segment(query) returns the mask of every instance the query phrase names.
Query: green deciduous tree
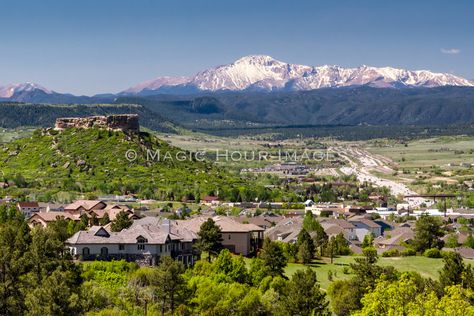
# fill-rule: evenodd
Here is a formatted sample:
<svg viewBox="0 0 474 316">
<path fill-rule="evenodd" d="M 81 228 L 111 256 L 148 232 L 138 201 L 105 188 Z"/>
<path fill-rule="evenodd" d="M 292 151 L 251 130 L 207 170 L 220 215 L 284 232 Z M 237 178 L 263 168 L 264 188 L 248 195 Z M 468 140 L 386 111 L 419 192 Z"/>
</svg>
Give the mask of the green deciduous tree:
<svg viewBox="0 0 474 316">
<path fill-rule="evenodd" d="M 465 244 L 464 242 L 464 246 L 472 248 L 474 248 L 474 237 L 471 235 L 473 234 L 469 234 L 466 239 Z"/>
<path fill-rule="evenodd" d="M 360 311 L 353 314 L 358 316 L 367 315 L 450 315 L 457 316 L 474 314 L 474 308 L 470 303 L 467 298 L 474 293 L 469 290 L 465 290 L 458 286 L 447 287 L 445 290 L 445 295 L 440 298 L 429 288 L 420 287 L 410 274 L 405 273 L 396 281 L 380 280 L 374 290 L 366 294 L 362 299 L 363 308 Z"/>
<path fill-rule="evenodd" d="M 361 249 L 362 248 L 372 247 L 373 245 L 373 241 L 374 237 L 370 232 L 369 234 L 365 235 L 363 241 L 361 245 Z"/>
</svg>

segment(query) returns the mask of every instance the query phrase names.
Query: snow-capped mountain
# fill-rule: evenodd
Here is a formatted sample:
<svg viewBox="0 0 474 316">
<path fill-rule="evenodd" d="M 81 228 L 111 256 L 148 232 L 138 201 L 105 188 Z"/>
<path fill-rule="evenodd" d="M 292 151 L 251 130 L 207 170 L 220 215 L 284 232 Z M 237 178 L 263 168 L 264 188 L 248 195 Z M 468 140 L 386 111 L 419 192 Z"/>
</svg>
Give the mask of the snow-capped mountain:
<svg viewBox="0 0 474 316">
<path fill-rule="evenodd" d="M 116 96 L 111 96 L 107 98 L 99 96 L 98 97 L 76 96 L 69 94 L 62 94 L 46 88 L 38 84 L 27 82 L 25 83 L 15 84 L 11 84 L 0 88 L 0 101 L 5 101 L 41 103 L 52 103 L 56 104 L 65 103 L 100 103 L 104 101 L 110 102 Z"/>
<path fill-rule="evenodd" d="M 232 63 L 205 70 L 192 77 L 163 77 L 145 82 L 124 91 L 123 94 L 139 94 L 144 91 L 149 92 L 198 91 L 301 91 L 323 88 L 367 85 L 374 87 L 389 87 L 393 88 L 414 87 L 464 86 L 474 86 L 474 82 L 451 74 L 441 73 L 436 73 L 425 70 L 412 71 L 387 67 L 380 68 L 367 66 L 363 66 L 355 68 L 345 68 L 338 66 L 321 66 L 317 67 L 286 63 L 265 55 L 251 55 L 239 59 Z"/>
<path fill-rule="evenodd" d="M 2 87 L 0 87 L 0 98 L 11 98 L 15 96 L 16 95 L 27 93 L 32 93 L 38 91 L 40 91 L 46 94 L 51 94 L 54 92 L 40 85 L 34 83 L 26 82 L 27 83 L 12 84 Z"/>
<path fill-rule="evenodd" d="M 176 77 L 162 76 L 164 77 L 159 77 L 155 79 L 143 82 L 122 92 L 125 93 L 137 93 L 146 89 L 151 90 L 157 90 L 162 87 L 167 86 L 171 87 L 188 83 L 192 79 L 189 77 Z"/>
</svg>

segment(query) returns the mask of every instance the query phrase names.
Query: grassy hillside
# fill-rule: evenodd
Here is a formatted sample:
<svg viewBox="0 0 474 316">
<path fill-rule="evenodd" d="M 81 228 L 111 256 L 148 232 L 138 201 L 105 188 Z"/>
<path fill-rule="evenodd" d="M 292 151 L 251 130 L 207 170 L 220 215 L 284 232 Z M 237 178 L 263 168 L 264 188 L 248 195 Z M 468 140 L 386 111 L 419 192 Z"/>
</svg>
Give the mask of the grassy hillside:
<svg viewBox="0 0 474 316">
<path fill-rule="evenodd" d="M 0 189 L 0 195 L 23 195 L 40 193 L 35 197 L 44 200 L 66 200 L 81 194 L 92 196 L 100 194 L 118 194 L 135 193 L 145 198 L 154 198 L 170 200 L 178 200 L 202 196 L 219 190 L 219 194 L 225 194 L 240 185 L 244 184 L 243 180 L 220 169 L 208 162 L 198 161 L 194 158 L 188 158 L 184 161 L 179 161 L 176 156 L 180 150 L 146 133 L 130 136 L 120 132 L 115 132 L 99 129 L 69 129 L 62 132 L 51 130 L 36 130 L 31 137 L 15 140 L 0 147 L 0 176 L 15 185 L 5 190 Z M 147 161 L 147 150 L 153 153 L 159 150 L 161 158 Z M 128 150 L 132 150 L 137 153 L 137 159 L 131 162 L 125 158 Z M 164 159 L 167 152 L 172 159 Z"/>
</svg>

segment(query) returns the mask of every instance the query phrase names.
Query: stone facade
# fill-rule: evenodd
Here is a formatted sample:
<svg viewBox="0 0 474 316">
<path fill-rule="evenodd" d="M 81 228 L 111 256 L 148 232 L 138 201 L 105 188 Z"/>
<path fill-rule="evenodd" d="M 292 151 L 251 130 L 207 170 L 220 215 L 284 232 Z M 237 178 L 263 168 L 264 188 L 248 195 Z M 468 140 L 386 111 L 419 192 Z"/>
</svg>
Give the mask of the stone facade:
<svg viewBox="0 0 474 316">
<path fill-rule="evenodd" d="M 57 118 L 55 125 L 55 129 L 62 130 L 68 128 L 89 128 L 96 127 L 109 129 L 114 130 L 121 130 L 127 132 L 139 132 L 139 122 L 138 115 L 134 114 L 118 114 L 120 115 L 100 116 L 83 117 L 65 118 Z"/>
</svg>

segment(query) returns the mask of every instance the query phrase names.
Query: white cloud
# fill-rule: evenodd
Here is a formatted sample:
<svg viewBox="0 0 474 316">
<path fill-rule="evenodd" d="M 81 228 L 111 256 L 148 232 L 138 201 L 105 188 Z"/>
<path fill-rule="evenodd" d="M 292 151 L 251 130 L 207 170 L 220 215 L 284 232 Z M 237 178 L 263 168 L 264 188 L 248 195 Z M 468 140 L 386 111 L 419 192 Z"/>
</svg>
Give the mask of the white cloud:
<svg viewBox="0 0 474 316">
<path fill-rule="evenodd" d="M 458 54 L 460 53 L 460 49 L 454 48 L 447 49 L 443 48 L 441 49 L 441 53 L 446 54 L 453 55 Z"/>
</svg>

